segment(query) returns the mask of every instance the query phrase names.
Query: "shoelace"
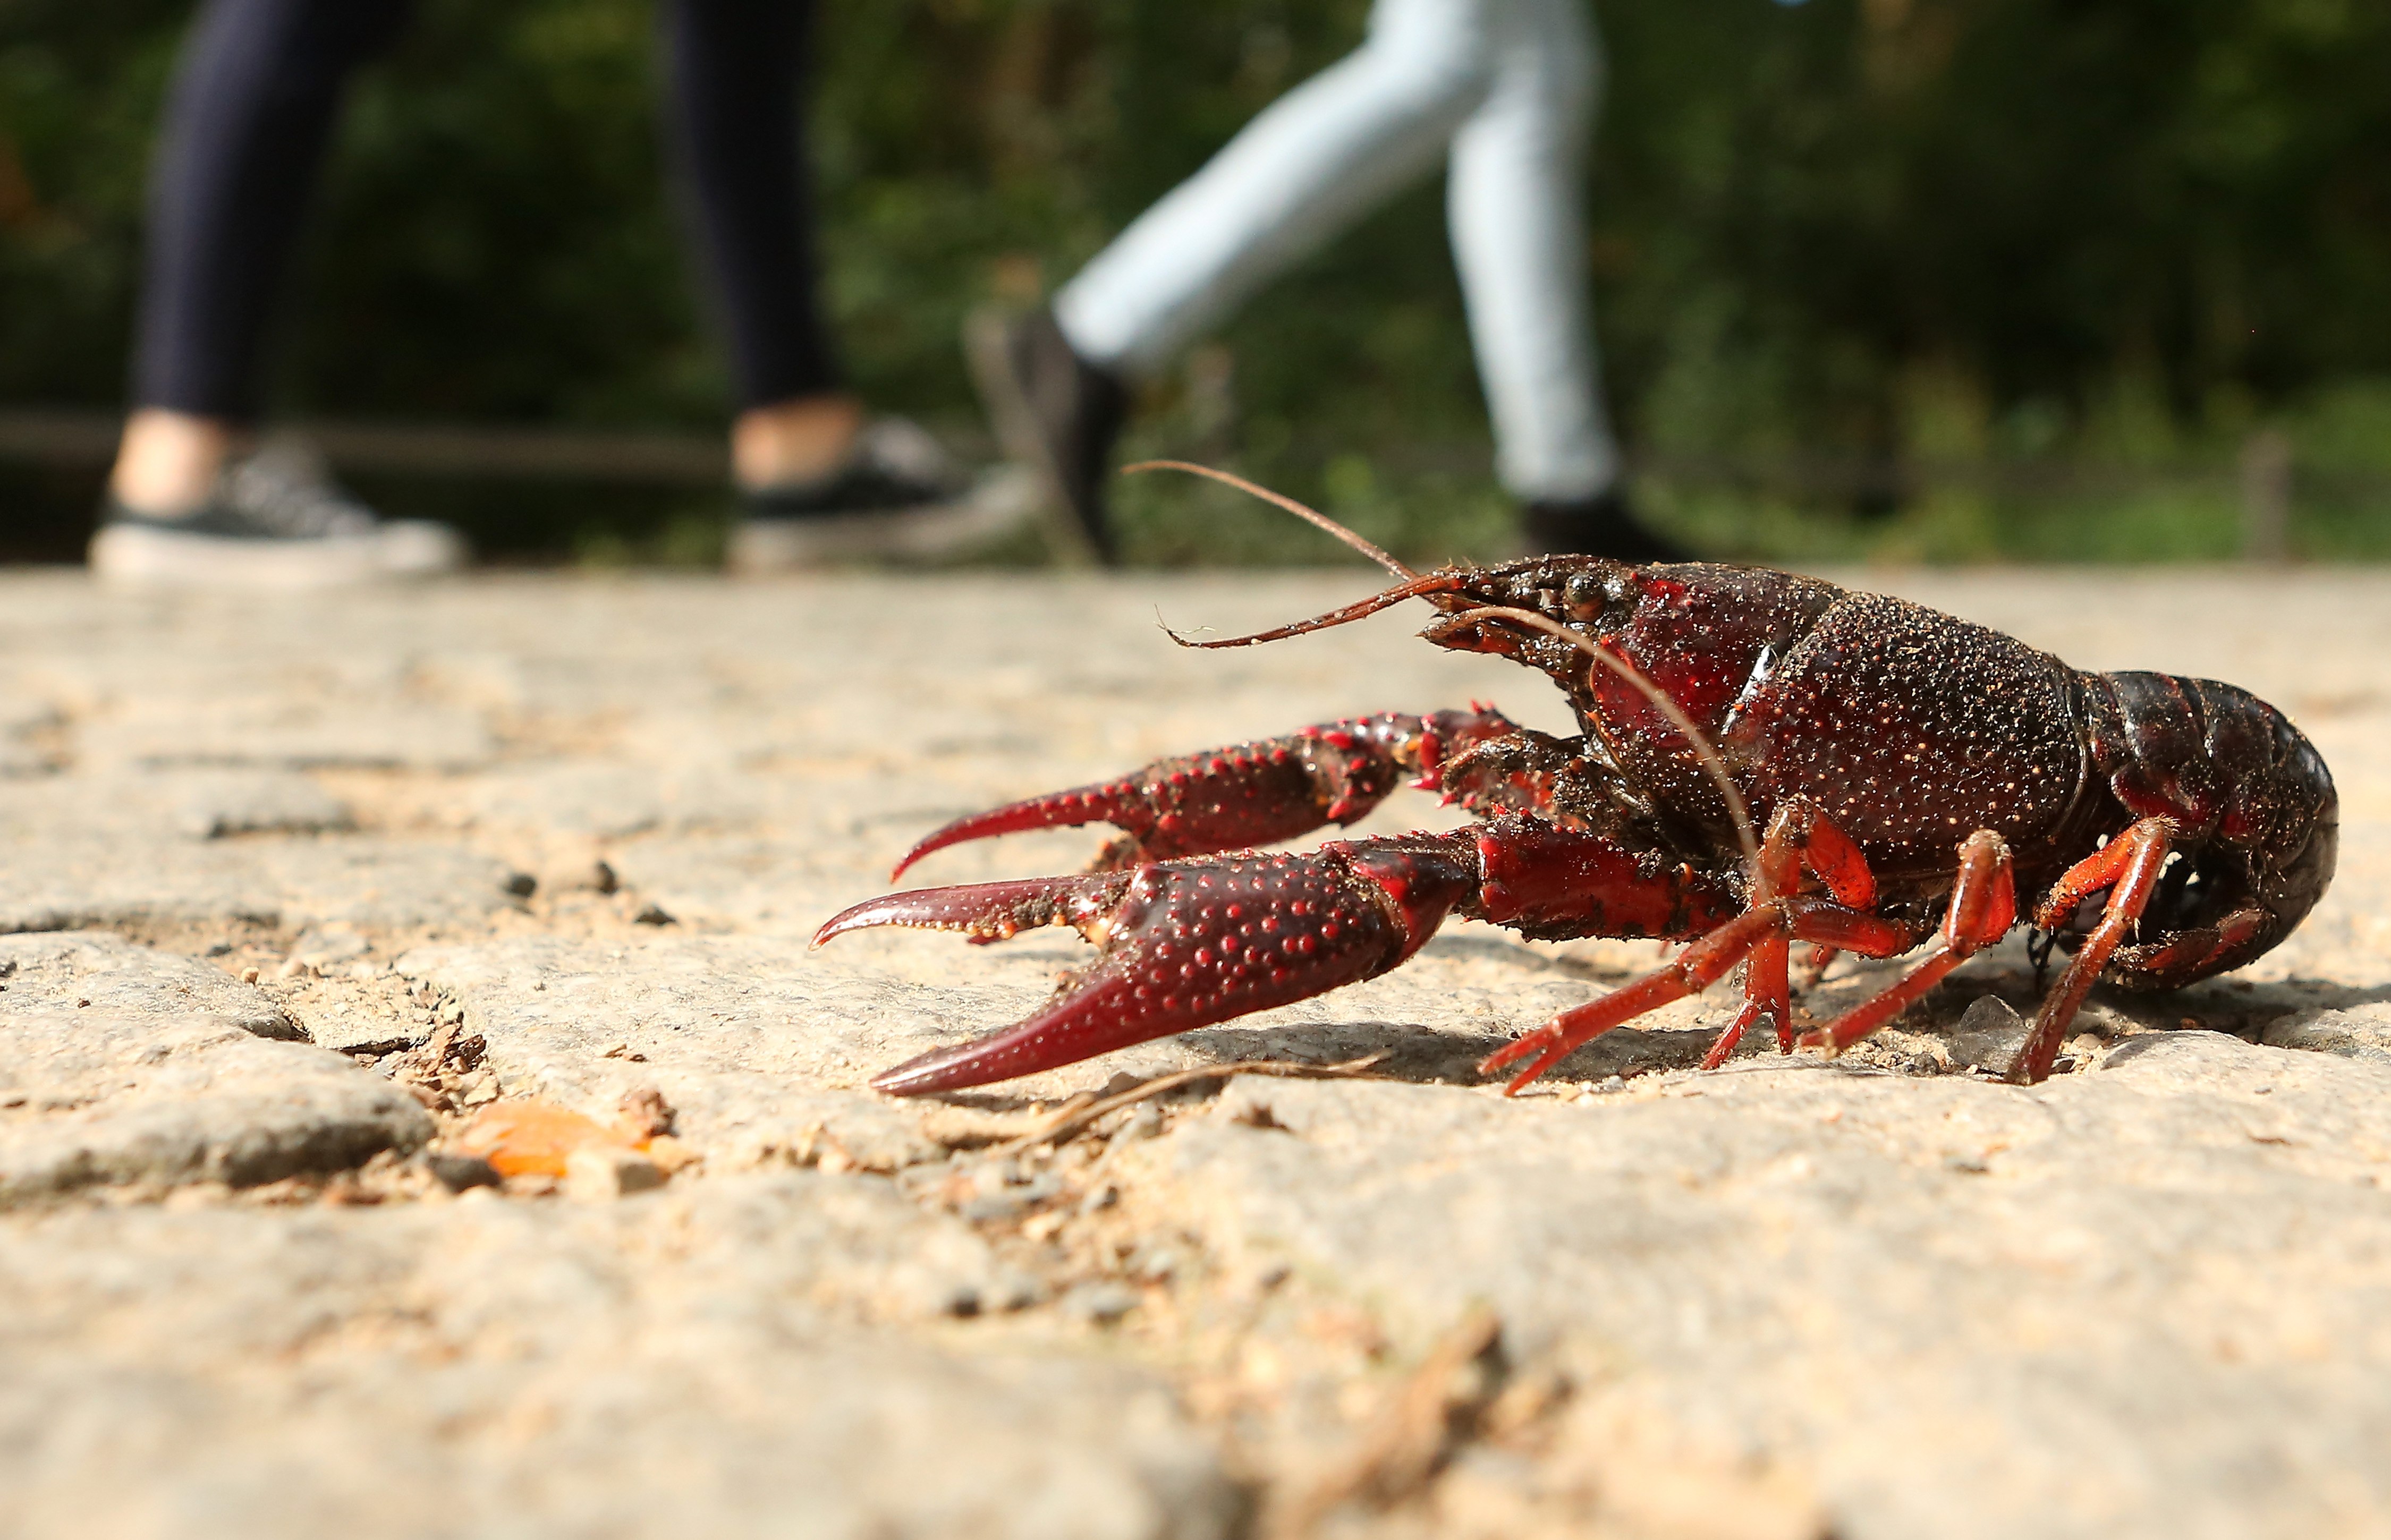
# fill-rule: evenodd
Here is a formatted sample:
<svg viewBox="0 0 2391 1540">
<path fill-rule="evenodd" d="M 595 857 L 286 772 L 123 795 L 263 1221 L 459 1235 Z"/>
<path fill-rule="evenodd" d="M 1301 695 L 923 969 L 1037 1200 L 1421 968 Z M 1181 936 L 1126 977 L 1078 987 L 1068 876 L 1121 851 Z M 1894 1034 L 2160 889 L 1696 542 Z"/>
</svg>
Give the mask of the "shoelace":
<svg viewBox="0 0 2391 1540">
<path fill-rule="evenodd" d="M 230 506 L 263 529 L 291 538 L 321 538 L 368 533 L 377 522 L 368 511 L 344 495 L 313 466 L 295 462 L 291 456 L 267 451 L 253 454 L 224 471 L 223 495 Z"/>
</svg>

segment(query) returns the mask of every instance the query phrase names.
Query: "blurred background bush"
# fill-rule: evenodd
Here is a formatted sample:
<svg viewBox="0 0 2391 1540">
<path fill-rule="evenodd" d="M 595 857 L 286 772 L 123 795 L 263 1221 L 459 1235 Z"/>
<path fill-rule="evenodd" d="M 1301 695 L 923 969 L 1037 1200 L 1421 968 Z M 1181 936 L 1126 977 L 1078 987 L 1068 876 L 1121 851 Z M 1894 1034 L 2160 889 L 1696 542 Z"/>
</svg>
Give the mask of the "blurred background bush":
<svg viewBox="0 0 2391 1540">
<path fill-rule="evenodd" d="M 1767 559 L 2165 559 L 2228 557 L 2246 544 L 2245 507 L 2290 489 L 2290 548 L 2320 558 L 2391 556 L 2391 6 L 2378 0 L 1614 0 L 1597 12 L 1612 63 L 1593 178 L 1591 250 L 1609 391 L 1648 507 L 1709 553 Z M 641 0 L 430 0 L 401 54 L 366 77 L 345 124 L 279 359 L 277 408 L 301 418 L 718 432 L 726 408 L 721 368 L 687 282 L 658 170 L 650 6 Z M 815 103 L 833 301 L 862 391 L 985 453 L 954 338 L 975 303 L 1034 299 L 1281 92 L 1355 44 L 1366 0 L 829 0 Z M 1234 465 L 1423 559 L 1495 549 L 1506 527 L 1444 237 L 1440 187 L 1422 186 L 1275 289 L 1148 394 L 1130 447 Z M 0 410 L 120 408 L 145 160 L 187 0 L 0 0 Z M 353 476 L 390 511 L 453 519 L 500 558 L 703 561 L 717 552 L 728 497 L 708 486 L 394 474 Z M 1132 559 L 1159 564 L 1327 559 L 1322 538 L 1210 487 L 1142 478 L 1120 497 Z M 0 551 L 54 558 L 79 550 L 99 467 L 0 461 Z"/>
</svg>

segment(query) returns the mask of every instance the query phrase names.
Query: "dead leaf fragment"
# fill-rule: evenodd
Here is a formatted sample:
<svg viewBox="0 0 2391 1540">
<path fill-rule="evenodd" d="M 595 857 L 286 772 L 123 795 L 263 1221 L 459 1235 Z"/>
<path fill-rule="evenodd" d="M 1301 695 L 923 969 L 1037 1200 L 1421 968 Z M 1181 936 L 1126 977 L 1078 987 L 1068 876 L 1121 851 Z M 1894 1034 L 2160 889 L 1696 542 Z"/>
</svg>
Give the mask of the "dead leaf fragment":
<svg viewBox="0 0 2391 1540">
<path fill-rule="evenodd" d="M 504 1176 L 543 1175 L 560 1178 L 566 1176 L 570 1159 L 575 1150 L 591 1147 L 632 1149 L 637 1141 L 619 1127 L 610 1127 L 570 1109 L 536 1099 L 494 1102 L 484 1108 L 448 1145 L 450 1151 L 484 1158 Z"/>
</svg>

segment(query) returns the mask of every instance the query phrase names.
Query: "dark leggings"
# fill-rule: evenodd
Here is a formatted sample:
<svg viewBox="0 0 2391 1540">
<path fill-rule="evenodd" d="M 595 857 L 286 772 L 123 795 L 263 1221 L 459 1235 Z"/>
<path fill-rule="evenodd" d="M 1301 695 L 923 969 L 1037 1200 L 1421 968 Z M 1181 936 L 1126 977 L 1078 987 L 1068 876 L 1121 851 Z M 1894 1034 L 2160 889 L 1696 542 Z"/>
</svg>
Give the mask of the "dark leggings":
<svg viewBox="0 0 2391 1540">
<path fill-rule="evenodd" d="M 133 383 L 136 404 L 238 420 L 255 416 L 261 392 L 260 350 L 345 86 L 355 69 L 391 45 L 409 19 L 413 0 L 208 0 L 186 44 L 168 103 L 154 170 Z M 799 136 L 812 0 L 665 0 L 659 25 L 670 84 L 666 129 L 675 164 L 691 195 L 680 202 L 724 318 L 740 405 L 751 407 L 839 389 L 839 370 L 817 306 L 811 192 Z"/>
</svg>

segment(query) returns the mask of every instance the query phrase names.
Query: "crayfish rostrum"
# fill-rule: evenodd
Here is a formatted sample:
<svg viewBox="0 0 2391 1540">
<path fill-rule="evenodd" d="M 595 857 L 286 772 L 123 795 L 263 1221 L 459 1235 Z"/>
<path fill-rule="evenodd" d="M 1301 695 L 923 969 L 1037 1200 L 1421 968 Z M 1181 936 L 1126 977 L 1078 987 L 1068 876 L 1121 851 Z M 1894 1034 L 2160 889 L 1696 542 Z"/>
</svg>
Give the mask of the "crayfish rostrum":
<svg viewBox="0 0 2391 1540">
<path fill-rule="evenodd" d="M 2023 918 L 2070 956 L 2009 1072 L 2012 1082 L 2041 1081 L 2095 979 L 2133 989 L 2174 989 L 2250 962 L 2290 933 L 2328 888 L 2337 844 L 2337 801 L 2329 770 L 2307 738 L 2276 709 L 2234 686 L 2152 673 L 2086 674 L 2000 633 L 1915 604 L 1776 571 L 1700 563 L 1637 566 L 1581 555 L 1414 573 L 1350 534 L 1403 580 L 1374 597 L 1299 624 L 1201 646 L 1244 646 L 1346 622 L 1417 597 L 1439 611 L 1421 635 L 1439 647 L 1506 656 L 1545 673 L 1570 698 L 1581 732 L 1565 739 L 1519 726 L 1488 707 L 1364 717 L 1154 764 L 1115 780 L 1025 801 L 951 823 L 918 843 L 896 870 L 954 842 L 1030 828 L 1106 822 L 1122 830 L 1087 874 L 898 892 L 852 907 L 823 924 L 815 942 L 875 924 L 953 929 L 984 943 L 1052 922 L 1077 927 L 1101 952 L 1026 1021 L 885 1071 L 872 1084 L 906 1096 L 988 1084 L 1308 997 L 1397 967 L 1454 913 L 1540 938 L 1660 938 L 1692 943 L 1651 973 L 1551 1020 L 1487 1058 L 1484 1073 L 1519 1064 L 1515 1092 L 1590 1038 L 1744 966 L 1741 1007 L 1704 1060 L 1712 1067 L 1762 1024 L 1790 1051 L 1790 943 L 1883 957 L 1929 947 L 1898 982 L 1800 1040 L 1839 1049 L 1876 1030 Z M 1480 821 L 1453 832 L 1337 841 L 1300 854 L 1251 849 L 1361 818 L 1403 780 L 1462 804 Z"/>
</svg>

